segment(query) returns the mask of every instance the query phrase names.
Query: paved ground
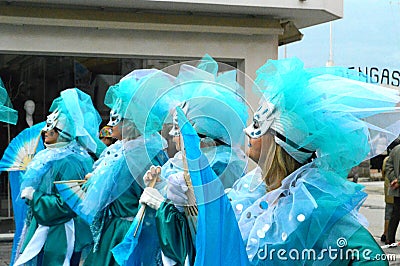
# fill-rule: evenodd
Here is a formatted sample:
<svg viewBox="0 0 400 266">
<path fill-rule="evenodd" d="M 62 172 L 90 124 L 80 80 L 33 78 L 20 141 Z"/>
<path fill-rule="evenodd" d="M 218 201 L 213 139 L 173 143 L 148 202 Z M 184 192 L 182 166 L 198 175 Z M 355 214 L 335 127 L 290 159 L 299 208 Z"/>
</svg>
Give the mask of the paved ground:
<svg viewBox="0 0 400 266">
<path fill-rule="evenodd" d="M 12 242 L 8 241 L 2 242 L 4 241 L 0 242 L 0 266 L 8 266 L 9 264 L 10 256 L 11 252 Z"/>
<path fill-rule="evenodd" d="M 368 229 L 375 238 L 379 245 L 384 245 L 380 242 L 380 238 L 383 232 L 384 214 L 384 207 L 383 184 L 382 180 L 375 182 L 360 182 L 366 187 L 365 190 L 368 194 L 368 198 L 367 199 L 361 208 L 360 211 L 367 219 L 369 223 Z M 9 241 L 1 241 L 2 238 L 8 239 L 11 238 L 4 235 L 1 237 L 0 235 L 0 266 L 5 266 L 9 265 L 9 261 L 12 243 Z M 394 256 L 393 261 L 390 262 L 390 265 L 400 265 L 400 247 L 395 248 L 389 248 L 384 250 L 388 256 Z M 400 241 L 400 230 L 398 230 L 397 236 L 396 240 Z"/>
</svg>

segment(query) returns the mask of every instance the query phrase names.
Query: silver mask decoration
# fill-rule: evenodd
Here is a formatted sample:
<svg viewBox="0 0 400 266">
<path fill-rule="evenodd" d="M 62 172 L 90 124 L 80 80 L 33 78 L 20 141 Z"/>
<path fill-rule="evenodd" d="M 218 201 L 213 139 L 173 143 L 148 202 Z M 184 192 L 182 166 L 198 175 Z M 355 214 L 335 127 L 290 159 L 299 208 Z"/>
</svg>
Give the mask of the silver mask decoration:
<svg viewBox="0 0 400 266">
<path fill-rule="evenodd" d="M 110 126 L 115 126 L 119 123 L 120 123 L 122 119 L 122 115 L 120 114 L 122 106 L 122 100 L 119 98 L 118 98 L 110 112 L 110 119 L 107 125 Z"/>
<path fill-rule="evenodd" d="M 59 115 L 60 113 L 58 109 L 57 109 L 51 113 L 51 114 L 47 116 L 46 124 L 42 130 L 42 131 L 46 132 L 55 128 L 57 124 Z"/>
<path fill-rule="evenodd" d="M 253 116 L 253 123 L 246 128 L 245 129 L 245 133 L 251 138 L 255 139 L 259 138 L 266 133 L 271 126 L 274 121 L 276 117 L 275 106 L 271 103 L 267 101 L 264 101 L 262 105 L 256 111 Z"/>
</svg>

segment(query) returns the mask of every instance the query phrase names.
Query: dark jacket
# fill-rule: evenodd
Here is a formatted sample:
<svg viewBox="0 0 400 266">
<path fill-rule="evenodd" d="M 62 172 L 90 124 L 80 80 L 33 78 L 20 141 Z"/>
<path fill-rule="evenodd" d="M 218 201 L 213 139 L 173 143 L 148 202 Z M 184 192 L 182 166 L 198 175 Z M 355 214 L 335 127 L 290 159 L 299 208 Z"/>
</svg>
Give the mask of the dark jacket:
<svg viewBox="0 0 400 266">
<path fill-rule="evenodd" d="M 397 179 L 400 185 L 399 173 L 400 175 L 400 145 L 398 145 L 390 152 L 389 157 L 386 163 L 386 176 L 391 184 L 393 180 Z M 391 189 L 393 188 L 389 187 L 388 194 L 389 196 L 400 197 L 400 188 L 396 189 Z"/>
</svg>

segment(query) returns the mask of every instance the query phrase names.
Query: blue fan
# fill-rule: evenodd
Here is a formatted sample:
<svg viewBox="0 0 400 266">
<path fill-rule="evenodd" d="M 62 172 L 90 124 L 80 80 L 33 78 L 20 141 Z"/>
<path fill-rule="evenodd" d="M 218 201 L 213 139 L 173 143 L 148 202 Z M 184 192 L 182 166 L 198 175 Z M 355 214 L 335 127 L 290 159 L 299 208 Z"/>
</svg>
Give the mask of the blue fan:
<svg viewBox="0 0 400 266">
<path fill-rule="evenodd" d="M 41 130 L 44 126 L 46 122 L 41 122 L 29 128 L 25 129 L 16 136 L 10 143 L 6 149 L 2 158 L 0 161 L 0 171 L 21 171 L 26 170 L 27 165 L 32 159 L 35 154 L 39 151 L 44 149 L 44 145 L 41 136 Z"/>
<path fill-rule="evenodd" d="M 26 214 L 26 210 L 27 206 L 24 201 L 17 201 L 20 191 L 20 187 L 24 173 L 25 173 L 26 167 L 36 153 L 44 149 L 44 145 L 40 136 L 41 134 L 41 129 L 45 126 L 45 121 L 25 129 L 21 132 L 11 141 L 6 149 L 2 158 L 0 161 L 0 171 L 9 171 L 9 179 L 11 191 L 13 211 L 14 215 L 15 229 L 14 238 L 11 256 L 11 262 L 13 262 L 16 254 L 17 247 L 23 227 Z"/>
<path fill-rule="evenodd" d="M 90 224 L 91 219 L 87 216 L 81 212 L 78 206 L 82 201 L 82 200 L 85 196 L 87 188 L 83 185 L 85 184 L 86 180 L 66 180 L 62 181 L 55 181 L 54 183 L 60 195 L 66 204 L 73 210 L 82 218 L 87 222 Z"/>
<path fill-rule="evenodd" d="M 76 209 L 74 208 L 83 198 L 85 193 L 81 186 L 87 180 L 70 180 L 66 181 L 56 181 L 54 182 L 60 195 L 67 203 L 71 208 Z"/>
</svg>

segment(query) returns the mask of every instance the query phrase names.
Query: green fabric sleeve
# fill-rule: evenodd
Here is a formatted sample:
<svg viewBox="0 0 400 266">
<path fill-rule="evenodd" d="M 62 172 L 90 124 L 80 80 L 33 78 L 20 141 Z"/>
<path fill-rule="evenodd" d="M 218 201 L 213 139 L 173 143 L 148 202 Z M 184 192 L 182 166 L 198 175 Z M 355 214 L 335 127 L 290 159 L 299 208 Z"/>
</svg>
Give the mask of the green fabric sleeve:
<svg viewBox="0 0 400 266">
<path fill-rule="evenodd" d="M 33 215 L 39 224 L 49 226 L 65 223 L 76 216 L 76 215 L 63 200 L 57 192 L 58 192 L 54 185 L 52 185 L 52 194 L 48 194 L 44 193 L 40 190 L 34 191 L 33 198 L 30 202 L 30 207 L 31 205 Z M 83 165 L 80 163 L 76 163 L 73 157 L 69 156 L 67 157 L 55 162 L 52 167 L 54 169 L 55 181 L 79 179 L 82 179 L 84 174 L 85 174 Z"/>
<path fill-rule="evenodd" d="M 383 265 L 389 265 L 384 252 L 376 242 L 370 233 L 362 226 L 354 234 L 348 241 L 347 250 L 351 249 L 352 250 L 359 250 L 359 259 L 352 260 L 351 265 L 372 265 L 376 266 Z"/>
<path fill-rule="evenodd" d="M 33 198 L 30 202 L 30 207 L 31 205 L 33 215 L 36 219 L 38 223 L 42 225 L 49 226 L 60 224 L 67 222 L 72 218 L 74 218 L 76 215 L 67 205 L 61 198 L 58 194 L 46 195 L 39 191 L 34 191 Z"/>
<path fill-rule="evenodd" d="M 187 255 L 189 256 L 190 265 L 193 265 L 195 254 L 195 250 L 192 238 L 189 229 L 188 223 L 184 214 L 178 211 L 172 203 L 164 201 L 156 213 L 156 225 L 158 233 L 160 245 L 164 255 L 176 261 L 178 266 L 183 266 Z"/>
</svg>

